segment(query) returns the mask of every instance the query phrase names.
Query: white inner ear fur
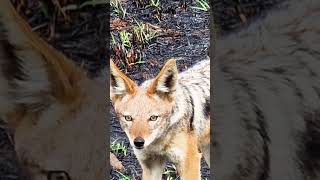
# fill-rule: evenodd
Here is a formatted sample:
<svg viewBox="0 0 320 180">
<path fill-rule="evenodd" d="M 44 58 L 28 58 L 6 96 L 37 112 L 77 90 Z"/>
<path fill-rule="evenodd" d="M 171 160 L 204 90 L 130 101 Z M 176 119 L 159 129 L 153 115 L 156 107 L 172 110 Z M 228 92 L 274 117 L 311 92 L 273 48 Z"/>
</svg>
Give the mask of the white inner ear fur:
<svg viewBox="0 0 320 180">
<path fill-rule="evenodd" d="M 17 57 L 24 60 L 22 63 L 23 68 L 22 71 L 27 75 L 27 79 L 25 80 L 20 80 L 16 79 L 15 82 L 16 83 L 18 88 L 14 88 L 14 89 L 10 91 L 13 91 L 15 95 L 15 103 L 22 103 L 26 104 L 39 103 L 41 102 L 43 97 L 42 98 L 41 93 L 44 93 L 49 96 L 46 98 L 49 98 L 50 88 L 50 83 L 48 77 L 48 73 L 43 60 L 42 57 L 37 54 L 27 50 L 28 51 L 17 51 L 16 53 Z M 28 61 L 28 57 L 30 58 Z"/>
<path fill-rule="evenodd" d="M 171 70 L 167 70 L 161 77 L 159 77 L 156 88 L 156 91 L 164 93 L 169 93 L 175 90 L 176 89 L 177 75 L 176 73 Z M 171 79 L 172 77 L 171 81 L 173 81 L 173 86 L 169 87 L 166 86 L 166 83 L 167 79 L 171 76 L 172 76 Z"/>
<path fill-rule="evenodd" d="M 115 77 L 116 85 L 114 86 L 112 86 L 112 91 L 114 95 L 123 95 L 127 93 L 126 85 L 125 84 L 123 80 L 124 79 L 118 78 L 120 77 Z"/>
<path fill-rule="evenodd" d="M 127 92 L 127 88 L 124 80 L 119 76 L 115 70 L 111 68 L 111 74 L 114 78 L 115 82 L 115 85 L 113 85 L 112 82 L 110 88 L 111 96 L 118 96 L 116 95 L 120 96 L 125 95 Z"/>
</svg>

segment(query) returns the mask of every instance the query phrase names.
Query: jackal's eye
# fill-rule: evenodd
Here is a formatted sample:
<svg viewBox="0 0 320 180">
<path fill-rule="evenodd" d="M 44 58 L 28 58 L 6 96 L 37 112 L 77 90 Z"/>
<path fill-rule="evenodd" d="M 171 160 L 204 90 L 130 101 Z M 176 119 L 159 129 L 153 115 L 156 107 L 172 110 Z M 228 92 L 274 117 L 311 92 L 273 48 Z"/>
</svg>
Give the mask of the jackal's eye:
<svg viewBox="0 0 320 180">
<path fill-rule="evenodd" d="M 128 115 L 125 115 L 124 117 L 126 121 L 132 121 L 132 117 Z"/>
<path fill-rule="evenodd" d="M 151 116 L 150 116 L 149 120 L 152 121 L 156 121 L 158 117 L 159 116 L 153 115 Z"/>
</svg>

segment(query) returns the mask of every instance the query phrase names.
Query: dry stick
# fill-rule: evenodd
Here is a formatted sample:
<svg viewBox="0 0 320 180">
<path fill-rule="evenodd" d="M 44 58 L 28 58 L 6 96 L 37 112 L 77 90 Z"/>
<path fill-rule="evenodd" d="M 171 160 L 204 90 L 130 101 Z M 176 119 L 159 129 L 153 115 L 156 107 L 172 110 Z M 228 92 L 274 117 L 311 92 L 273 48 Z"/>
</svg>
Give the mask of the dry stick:
<svg viewBox="0 0 320 180">
<path fill-rule="evenodd" d="M 52 22 L 52 24 L 49 24 L 49 38 L 48 36 L 47 40 L 50 41 L 54 38 L 55 34 L 56 16 L 57 16 L 55 12 L 53 15 Z"/>
<path fill-rule="evenodd" d="M 56 6 L 61 14 L 62 14 L 64 18 L 68 21 L 70 20 L 66 13 L 64 9 L 63 10 L 58 0 L 51 0 L 54 5 L 56 5 Z"/>
</svg>

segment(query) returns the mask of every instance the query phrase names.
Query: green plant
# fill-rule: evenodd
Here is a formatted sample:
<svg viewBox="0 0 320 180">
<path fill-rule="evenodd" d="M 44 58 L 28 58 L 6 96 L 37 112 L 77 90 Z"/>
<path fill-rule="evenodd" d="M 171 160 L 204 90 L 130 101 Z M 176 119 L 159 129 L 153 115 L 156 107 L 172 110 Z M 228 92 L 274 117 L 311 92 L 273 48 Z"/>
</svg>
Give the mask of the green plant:
<svg viewBox="0 0 320 180">
<path fill-rule="evenodd" d="M 39 1 L 40 9 L 40 11 L 44 14 L 46 18 L 50 17 L 49 13 L 48 12 L 48 6 L 46 5 L 47 4 L 41 1 Z"/>
<path fill-rule="evenodd" d="M 153 7 L 157 9 L 160 9 L 160 0 L 150 0 L 150 4 L 145 7 Z"/>
<path fill-rule="evenodd" d="M 163 175 L 165 175 L 166 179 L 167 180 L 173 180 L 174 179 L 173 176 L 174 175 L 176 174 L 176 167 L 173 165 L 166 167 L 163 171 Z"/>
<path fill-rule="evenodd" d="M 190 7 L 198 10 L 207 11 L 210 9 L 209 2 L 206 0 L 196 0 L 196 4 L 197 6 Z"/>
<path fill-rule="evenodd" d="M 121 172 L 117 171 L 120 175 L 120 176 L 119 180 L 131 180 L 131 177 L 127 175 L 122 174 Z"/>
<path fill-rule="evenodd" d="M 121 153 L 125 155 L 126 156 L 128 151 L 127 147 L 123 145 L 125 144 L 122 142 L 120 143 L 116 142 L 116 139 L 115 141 L 111 143 L 110 148 L 113 153 L 117 154 Z"/>
<path fill-rule="evenodd" d="M 125 17 L 126 13 L 126 9 L 124 9 L 119 0 L 111 0 L 110 3 L 110 4 L 113 9 L 113 11 L 118 17 L 123 18 Z"/>
<path fill-rule="evenodd" d="M 173 180 L 173 177 L 169 175 L 170 176 L 167 176 L 166 180 Z"/>
<path fill-rule="evenodd" d="M 156 32 L 151 31 L 146 24 L 137 22 L 134 18 L 134 20 L 136 21 L 136 26 L 133 27 L 133 31 L 135 36 L 138 41 L 139 42 L 143 44 L 147 44 L 148 43 L 153 39 L 156 37 Z"/>
<path fill-rule="evenodd" d="M 113 34 L 111 33 L 112 42 L 111 40 L 112 44 L 112 45 L 116 45 L 116 43 L 117 43 L 115 38 Z"/>
<path fill-rule="evenodd" d="M 164 175 L 169 175 L 176 172 L 176 171 L 171 169 L 171 168 L 166 167 L 163 172 Z"/>
<path fill-rule="evenodd" d="M 131 41 L 132 34 L 128 32 L 124 31 L 122 31 L 118 34 L 120 35 L 120 40 L 123 45 L 128 48 L 131 48 L 132 45 L 130 39 Z"/>
<path fill-rule="evenodd" d="M 145 63 L 145 60 L 144 62 L 141 56 L 140 55 L 138 59 L 137 57 L 138 60 L 134 63 L 137 64 L 141 64 Z"/>
</svg>

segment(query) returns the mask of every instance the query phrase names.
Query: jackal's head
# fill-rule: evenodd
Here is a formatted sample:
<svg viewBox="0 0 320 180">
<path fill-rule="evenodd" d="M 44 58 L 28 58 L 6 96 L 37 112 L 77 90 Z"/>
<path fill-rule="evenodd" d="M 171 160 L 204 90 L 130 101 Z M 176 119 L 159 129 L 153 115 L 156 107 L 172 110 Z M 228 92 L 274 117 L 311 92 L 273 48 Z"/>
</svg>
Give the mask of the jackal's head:
<svg viewBox="0 0 320 180">
<path fill-rule="evenodd" d="M 111 60 L 110 91 L 115 110 L 119 118 L 122 127 L 129 138 L 131 145 L 137 149 L 147 148 L 147 146 L 155 142 L 163 136 L 169 126 L 169 120 L 175 100 L 175 94 L 177 83 L 178 70 L 177 69 L 175 60 L 171 58 L 164 66 L 156 78 L 149 83 L 139 86 L 119 70 Z"/>
<path fill-rule="evenodd" d="M 10 3 L 10 0 L 0 0 L 0 118 L 8 122 L 8 125 L 15 130 L 15 149 L 22 168 L 28 177 L 33 180 L 74 180 L 105 179 L 105 146 L 105 130 L 104 126 L 106 86 L 97 80 L 89 79 L 84 72 L 69 59 L 48 44 L 33 32 L 27 23 L 19 16 Z"/>
</svg>

